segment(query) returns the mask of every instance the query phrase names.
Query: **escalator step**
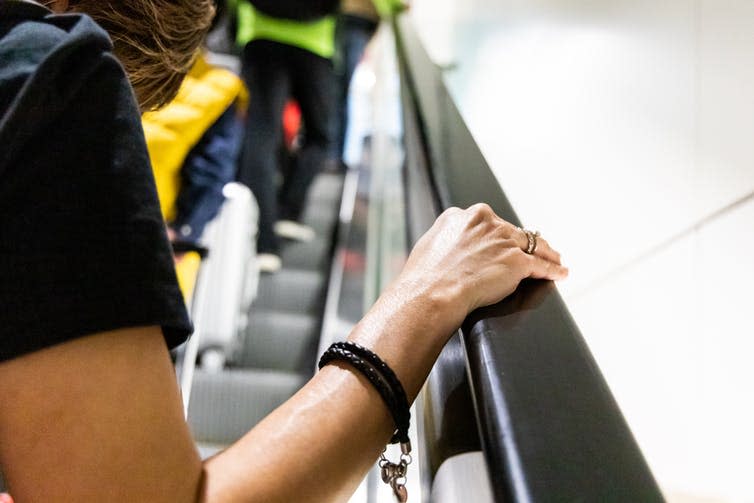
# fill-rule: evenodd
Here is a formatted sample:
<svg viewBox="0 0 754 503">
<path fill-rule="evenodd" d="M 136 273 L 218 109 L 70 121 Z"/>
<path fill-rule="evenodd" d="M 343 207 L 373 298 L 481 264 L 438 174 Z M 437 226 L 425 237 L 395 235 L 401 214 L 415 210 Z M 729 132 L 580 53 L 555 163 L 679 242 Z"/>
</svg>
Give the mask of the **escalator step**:
<svg viewBox="0 0 754 503">
<path fill-rule="evenodd" d="M 324 298 L 325 274 L 321 271 L 311 271 L 285 268 L 277 273 L 270 275 L 264 275 L 260 277 L 258 295 L 251 308 L 252 312 L 267 309 L 279 311 L 295 312 L 305 314 L 316 314 L 321 310 Z"/>
<path fill-rule="evenodd" d="M 338 174 L 320 174 L 312 185 L 302 217 L 302 222 L 311 227 L 316 231 L 318 235 L 328 239 L 330 238 L 337 222 L 340 202 L 342 196 L 343 176 Z"/>
<path fill-rule="evenodd" d="M 337 203 L 328 202 L 318 202 L 310 203 L 305 210 L 302 217 L 302 223 L 314 229 L 317 235 L 330 240 L 333 231 L 337 223 L 338 216 L 337 209 Z"/>
<path fill-rule="evenodd" d="M 197 369 L 189 404 L 188 421 L 195 439 L 199 443 L 227 445 L 237 440 L 264 417 L 295 393 L 304 384 L 304 378 L 295 373 L 264 370 L 226 370 L 222 372 L 208 372 Z"/>
<path fill-rule="evenodd" d="M 307 204 L 318 203 L 316 202 L 326 201 L 330 208 L 337 208 L 339 202 L 342 194 L 343 178 L 344 175 L 340 174 L 321 173 L 315 179 L 309 191 L 307 199 Z"/>
<path fill-rule="evenodd" d="M 251 314 L 249 318 L 249 324 L 244 335 L 241 354 L 237 364 L 242 367 L 264 368 L 288 371 L 299 371 L 303 373 L 311 372 L 314 366 L 312 353 L 316 345 L 319 334 L 320 321 L 318 316 L 274 311 L 258 311 Z"/>
<path fill-rule="evenodd" d="M 286 242 L 281 252 L 284 268 L 275 274 L 260 276 L 256 298 L 248 314 L 248 325 L 243 335 L 241 347 L 233 359 L 231 367 L 215 373 L 196 369 L 188 414 L 188 421 L 203 459 L 209 457 L 237 440 L 264 417 L 290 397 L 303 385 L 314 369 L 329 263 L 332 237 L 337 223 L 343 180 L 341 174 L 321 174 L 314 180 L 301 221 L 315 229 L 316 238 L 308 243 Z"/>
<path fill-rule="evenodd" d="M 283 246 L 281 256 L 285 268 L 302 269 L 316 271 L 322 271 L 326 269 L 330 259 L 329 253 L 331 244 L 329 235 L 327 236 L 318 235 L 312 242 L 293 242 L 287 243 Z"/>
</svg>

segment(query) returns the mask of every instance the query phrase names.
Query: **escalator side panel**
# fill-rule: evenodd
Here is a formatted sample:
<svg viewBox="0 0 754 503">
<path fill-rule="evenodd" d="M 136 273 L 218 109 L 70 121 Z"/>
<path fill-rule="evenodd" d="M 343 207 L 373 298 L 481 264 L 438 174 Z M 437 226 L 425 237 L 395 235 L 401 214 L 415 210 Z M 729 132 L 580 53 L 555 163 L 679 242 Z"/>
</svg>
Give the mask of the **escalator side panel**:
<svg viewBox="0 0 754 503">
<path fill-rule="evenodd" d="M 550 501 L 554 496 L 563 501 L 658 502 L 663 501 L 658 487 L 596 363 L 552 283 L 528 281 L 503 303 L 472 313 L 464 325 L 463 332 L 477 414 L 481 428 L 484 450 L 491 473 L 505 473 L 508 485 L 496 495 L 501 499 L 513 497 L 513 501 Z"/>
<path fill-rule="evenodd" d="M 456 455 L 481 450 L 475 414 L 466 371 L 464 350 L 459 336 L 455 335 L 444 348 L 427 381 L 421 396 L 423 412 L 422 445 L 422 457 L 428 464 L 430 480 L 436 475 L 437 471 L 446 460 Z"/>
<path fill-rule="evenodd" d="M 480 450 L 480 442 L 465 365 L 465 355 L 460 339 L 457 335 L 452 337 L 439 356 L 417 401 L 422 414 L 418 420 L 419 456 L 427 462 L 421 464 L 423 484 L 428 488 L 432 485 L 436 472 L 445 461 L 458 454 Z M 404 144 L 406 157 L 404 173 L 407 241 L 412 246 L 433 223 L 439 211 L 441 204 L 434 188 L 436 181 L 432 179 L 428 163 L 428 152 L 423 148 L 426 141 L 419 117 L 413 112 L 417 109 L 414 101 L 416 97 L 407 82 L 405 68 L 401 68 L 401 96 L 404 124 Z M 429 495 L 430 491 L 426 489 L 425 494 Z"/>
<path fill-rule="evenodd" d="M 516 293 L 498 305 L 474 312 L 464 324 L 462 339 L 480 437 L 496 501 L 577 501 L 646 502 L 663 501 L 662 495 L 616 403 L 565 304 L 552 283 L 531 280 L 523 283 Z M 444 86 L 440 70 L 432 64 L 408 21 L 397 21 L 396 26 L 401 62 L 407 157 L 406 181 L 409 194 L 410 243 L 414 243 L 443 208 L 485 201 L 499 214 L 514 224 L 520 223 Z M 436 468 L 448 451 L 431 444 L 444 441 L 434 425 L 443 423 L 445 415 L 463 413 L 453 408 L 433 406 L 430 398 L 429 414 L 434 415 L 425 431 L 431 465 Z M 445 383 L 444 397 L 451 396 L 453 386 L 451 381 Z"/>
</svg>

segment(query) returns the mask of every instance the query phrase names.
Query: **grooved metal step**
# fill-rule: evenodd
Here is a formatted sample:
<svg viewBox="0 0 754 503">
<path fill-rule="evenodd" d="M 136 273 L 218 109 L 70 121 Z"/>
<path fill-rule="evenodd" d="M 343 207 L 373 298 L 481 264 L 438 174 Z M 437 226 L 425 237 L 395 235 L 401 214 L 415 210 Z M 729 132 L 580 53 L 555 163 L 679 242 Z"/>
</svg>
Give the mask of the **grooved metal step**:
<svg viewBox="0 0 754 503">
<path fill-rule="evenodd" d="M 317 176 L 314 181 L 309 192 L 306 203 L 308 207 L 320 202 L 327 202 L 328 213 L 331 213 L 334 207 L 336 213 L 338 211 L 337 205 L 340 201 L 342 192 L 343 178 L 342 174 L 324 173 Z"/>
<path fill-rule="evenodd" d="M 325 270 L 328 265 L 330 258 L 329 254 L 331 246 L 331 240 L 329 235 L 325 236 L 318 234 L 316 238 L 310 242 L 295 242 L 285 243 L 282 249 L 281 256 L 284 266 L 291 269 L 302 269 L 312 271 L 320 271 Z"/>
<path fill-rule="evenodd" d="M 227 445 L 236 441 L 263 418 L 290 397 L 303 385 L 305 378 L 297 373 L 265 370 L 225 370 L 221 372 L 207 372 L 197 368 L 195 375 L 188 415 L 188 421 L 196 441 L 201 443 L 221 445 Z"/>
<path fill-rule="evenodd" d="M 231 367 L 215 373 L 197 369 L 189 404 L 188 419 L 197 445 L 203 458 L 209 457 L 237 440 L 264 417 L 295 393 L 312 374 L 315 362 L 328 273 L 333 232 L 337 224 L 342 185 L 342 175 L 319 175 L 311 189 L 302 221 L 316 230 L 316 238 L 308 243 L 286 242 L 281 252 L 284 267 L 278 273 L 260 276 L 257 296 L 248 312 L 248 325 L 241 337 L 239 349 L 231 358 Z"/>
<path fill-rule="evenodd" d="M 313 367 L 312 354 L 315 350 L 319 334 L 320 322 L 320 316 L 313 315 L 264 310 L 259 312 L 253 312 L 250 317 L 238 363 L 241 367 L 265 368 L 306 373 L 310 373 Z"/>
<path fill-rule="evenodd" d="M 314 229 L 318 236 L 322 236 L 330 238 L 333 229 L 337 223 L 338 216 L 337 212 L 333 212 L 333 208 L 329 207 L 333 203 L 320 202 L 307 207 L 301 219 L 302 223 L 309 226 Z"/>
<path fill-rule="evenodd" d="M 324 290 L 326 278 L 324 271 L 310 271 L 284 268 L 277 273 L 270 275 L 264 275 L 260 277 L 258 295 L 251 308 L 252 312 L 268 309 L 278 311 L 296 312 L 306 314 L 317 314 L 321 309 L 324 296 Z"/>
</svg>

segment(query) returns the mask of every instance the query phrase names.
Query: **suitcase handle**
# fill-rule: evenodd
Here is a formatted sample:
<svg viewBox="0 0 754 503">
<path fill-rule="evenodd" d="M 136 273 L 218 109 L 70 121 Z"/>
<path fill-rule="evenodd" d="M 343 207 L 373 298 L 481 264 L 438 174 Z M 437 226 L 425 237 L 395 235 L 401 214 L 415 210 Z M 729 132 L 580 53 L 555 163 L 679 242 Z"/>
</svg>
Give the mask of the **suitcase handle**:
<svg viewBox="0 0 754 503">
<path fill-rule="evenodd" d="M 191 252 L 197 252 L 202 259 L 204 259 L 209 255 L 209 249 L 194 242 L 181 240 L 176 240 L 171 243 L 172 245 L 173 251 L 175 254 Z"/>
</svg>

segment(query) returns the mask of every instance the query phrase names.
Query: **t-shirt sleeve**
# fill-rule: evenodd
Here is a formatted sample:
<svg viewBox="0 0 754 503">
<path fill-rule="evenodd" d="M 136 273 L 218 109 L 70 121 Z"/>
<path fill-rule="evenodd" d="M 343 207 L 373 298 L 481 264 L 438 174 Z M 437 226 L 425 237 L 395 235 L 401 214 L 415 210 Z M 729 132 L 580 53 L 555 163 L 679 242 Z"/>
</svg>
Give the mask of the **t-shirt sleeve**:
<svg viewBox="0 0 754 503">
<path fill-rule="evenodd" d="M 191 327 L 177 283 L 170 249 L 161 215 L 136 103 L 122 67 L 109 51 L 96 44 L 74 41 L 78 46 L 69 48 L 71 33 L 65 32 L 55 39 L 43 61 L 18 67 L 29 73 L 3 118 L 4 153 L 0 155 L 0 361 L 81 336 L 119 328 L 161 325 L 168 347 L 174 347 L 189 335 Z M 39 111 L 37 106 L 53 101 L 56 109 Z M 86 17 L 83 21 L 99 29 Z M 42 113 L 46 120 L 35 120 Z"/>
</svg>

